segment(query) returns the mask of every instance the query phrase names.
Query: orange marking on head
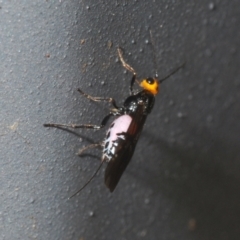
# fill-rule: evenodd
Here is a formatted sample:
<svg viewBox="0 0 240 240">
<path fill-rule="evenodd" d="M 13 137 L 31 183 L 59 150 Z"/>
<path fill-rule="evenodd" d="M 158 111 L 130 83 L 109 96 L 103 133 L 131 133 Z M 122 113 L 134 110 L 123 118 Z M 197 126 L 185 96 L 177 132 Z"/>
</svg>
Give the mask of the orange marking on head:
<svg viewBox="0 0 240 240">
<path fill-rule="evenodd" d="M 141 83 L 140 82 L 140 86 L 144 89 L 148 91 L 154 95 L 156 95 L 158 93 L 159 89 L 159 83 L 157 79 L 155 78 L 146 78 L 148 79 L 143 79 Z"/>
</svg>

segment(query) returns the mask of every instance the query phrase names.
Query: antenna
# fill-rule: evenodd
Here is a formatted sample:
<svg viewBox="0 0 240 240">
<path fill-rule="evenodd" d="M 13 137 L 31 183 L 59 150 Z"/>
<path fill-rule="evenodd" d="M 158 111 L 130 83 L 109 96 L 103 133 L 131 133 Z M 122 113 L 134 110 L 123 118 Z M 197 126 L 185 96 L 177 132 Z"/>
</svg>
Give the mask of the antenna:
<svg viewBox="0 0 240 240">
<path fill-rule="evenodd" d="M 156 73 L 155 71 L 155 77 L 158 78 L 157 67 L 156 69 L 157 64 L 156 57 L 155 45 L 152 33 L 152 31 L 150 28 L 150 36 L 151 40 L 154 59 L 155 69 Z M 186 62 L 185 62 L 181 65 L 168 75 L 158 81 L 161 83 L 167 79 L 171 76 L 175 74 L 178 70 L 184 67 Z"/>
<path fill-rule="evenodd" d="M 186 62 L 183 63 L 183 64 L 178 67 L 172 72 L 168 75 L 158 81 L 161 83 L 167 79 L 171 76 L 175 74 L 178 70 L 184 67 Z"/>
<path fill-rule="evenodd" d="M 102 166 L 104 161 L 103 160 L 97 169 L 89 180 L 78 190 L 71 196 L 68 198 L 70 199 L 75 196 L 85 188 L 93 179 L 99 171 L 100 170 Z"/>
<path fill-rule="evenodd" d="M 153 58 L 154 63 L 155 73 L 155 77 L 158 78 L 157 68 L 156 53 L 155 44 L 152 33 L 152 32 L 151 28 L 149 31 L 150 35 L 152 49 L 154 60 Z"/>
</svg>

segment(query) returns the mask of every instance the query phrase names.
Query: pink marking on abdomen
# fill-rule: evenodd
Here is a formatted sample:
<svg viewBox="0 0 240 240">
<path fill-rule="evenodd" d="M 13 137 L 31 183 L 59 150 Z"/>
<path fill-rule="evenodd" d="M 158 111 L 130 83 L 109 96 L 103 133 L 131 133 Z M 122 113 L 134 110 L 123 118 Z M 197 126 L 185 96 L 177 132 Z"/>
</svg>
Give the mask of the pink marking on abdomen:
<svg viewBox="0 0 240 240">
<path fill-rule="evenodd" d="M 110 135 L 108 139 L 111 142 L 117 139 L 118 135 L 116 135 L 123 132 L 127 132 L 132 120 L 132 118 L 128 115 L 122 115 L 113 121 L 112 126 L 114 123 L 114 126 L 113 127 L 109 129 L 110 133 Z"/>
</svg>

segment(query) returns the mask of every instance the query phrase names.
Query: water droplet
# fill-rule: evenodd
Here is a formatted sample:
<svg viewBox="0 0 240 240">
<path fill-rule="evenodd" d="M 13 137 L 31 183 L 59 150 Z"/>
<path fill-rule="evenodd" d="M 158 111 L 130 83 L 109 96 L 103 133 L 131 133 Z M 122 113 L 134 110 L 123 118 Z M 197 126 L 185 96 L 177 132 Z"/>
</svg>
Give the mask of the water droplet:
<svg viewBox="0 0 240 240">
<path fill-rule="evenodd" d="M 204 56 L 211 57 L 212 55 L 212 51 L 210 49 L 206 49 L 204 53 L 206 55 Z"/>
<path fill-rule="evenodd" d="M 145 237 L 147 233 L 147 230 L 145 229 L 141 231 L 137 234 L 141 237 Z"/>
<path fill-rule="evenodd" d="M 93 217 L 94 215 L 94 211 L 89 211 L 89 213 L 88 213 L 90 217 Z"/>
<path fill-rule="evenodd" d="M 188 96 L 188 100 L 192 100 L 193 98 L 193 97 L 190 93 Z"/>
<path fill-rule="evenodd" d="M 207 25 L 208 23 L 208 19 L 204 19 L 203 21 L 203 25 Z"/>
<path fill-rule="evenodd" d="M 165 123 L 169 123 L 169 118 L 165 118 L 164 121 Z"/>
<path fill-rule="evenodd" d="M 150 199 L 149 198 L 145 198 L 144 202 L 145 204 L 149 204 L 150 203 Z"/>
<path fill-rule="evenodd" d="M 211 77 L 210 76 L 207 80 L 208 83 L 212 83 L 213 82 L 213 78 Z"/>
<path fill-rule="evenodd" d="M 182 112 L 178 112 L 177 115 L 178 118 L 182 118 L 184 116 Z"/>
<path fill-rule="evenodd" d="M 56 210 L 56 215 L 59 215 L 61 212 L 61 210 L 59 209 Z"/>
<path fill-rule="evenodd" d="M 211 4 L 210 2 L 208 6 L 209 10 L 213 11 L 211 10 L 213 10 L 217 7 L 215 5 L 212 1 Z"/>
<path fill-rule="evenodd" d="M 212 115 L 208 115 L 206 120 L 208 121 L 206 122 L 210 122 L 208 123 L 212 122 L 213 119 Z"/>
<path fill-rule="evenodd" d="M 197 224 L 196 219 L 193 218 L 189 220 L 188 224 L 188 228 L 191 232 L 192 231 L 196 230 L 196 226 Z"/>
<path fill-rule="evenodd" d="M 235 54 L 237 51 L 238 50 L 234 47 L 233 46 L 230 50 L 231 55 L 232 54 Z"/>
</svg>

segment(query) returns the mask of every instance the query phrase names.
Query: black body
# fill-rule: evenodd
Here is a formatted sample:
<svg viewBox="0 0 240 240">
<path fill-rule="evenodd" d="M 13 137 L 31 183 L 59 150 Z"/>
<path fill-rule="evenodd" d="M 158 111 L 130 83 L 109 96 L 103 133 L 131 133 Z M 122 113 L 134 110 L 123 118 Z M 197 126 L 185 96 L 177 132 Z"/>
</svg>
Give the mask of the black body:
<svg viewBox="0 0 240 240">
<path fill-rule="evenodd" d="M 119 138 L 116 141 L 116 152 L 109 162 L 106 168 L 105 175 L 105 183 L 111 192 L 114 190 L 133 155 L 136 145 L 144 124 L 147 116 L 151 111 L 154 105 L 155 99 L 154 95 L 147 91 L 144 90 L 134 95 L 129 96 L 125 101 L 123 108 L 120 108 L 119 111 L 123 115 L 129 115 L 132 117 L 132 121 L 126 133 L 119 133 L 119 135 L 124 135 L 125 139 Z"/>
<path fill-rule="evenodd" d="M 130 96 L 125 101 L 122 107 L 118 107 L 115 100 L 113 98 L 101 97 L 94 97 L 85 93 L 80 89 L 78 89 L 79 93 L 91 100 L 97 102 L 107 102 L 111 103 L 113 107 L 108 114 L 102 121 L 100 125 L 88 124 L 58 124 L 52 123 L 44 124 L 45 127 L 53 127 L 62 129 L 71 128 L 77 129 L 77 128 L 100 129 L 106 125 L 111 116 L 118 116 L 110 126 L 107 132 L 106 138 L 102 142 L 91 144 L 81 149 L 78 154 L 80 156 L 87 150 L 92 148 L 99 147 L 103 148 L 101 163 L 99 167 L 88 181 L 77 191 L 70 197 L 73 197 L 89 184 L 96 175 L 104 162 L 108 163 L 105 173 L 105 183 L 111 192 L 115 189 L 123 173 L 132 157 L 138 140 L 148 114 L 151 112 L 155 102 L 155 96 L 159 90 L 159 84 L 168 78 L 185 65 L 183 64 L 164 78 L 160 80 L 157 79 L 157 73 L 155 78 L 151 78 L 151 77 L 144 79 L 140 82 L 136 79 L 136 71 L 123 60 L 122 51 L 119 47 L 118 52 L 120 60 L 124 68 L 131 72 L 133 75 L 130 84 Z M 133 86 L 136 81 L 143 90 L 137 92 L 133 91 Z"/>
</svg>

